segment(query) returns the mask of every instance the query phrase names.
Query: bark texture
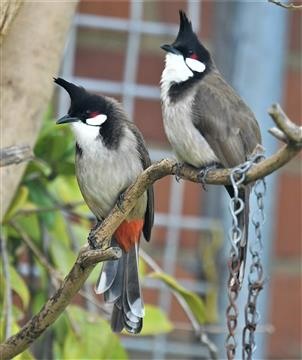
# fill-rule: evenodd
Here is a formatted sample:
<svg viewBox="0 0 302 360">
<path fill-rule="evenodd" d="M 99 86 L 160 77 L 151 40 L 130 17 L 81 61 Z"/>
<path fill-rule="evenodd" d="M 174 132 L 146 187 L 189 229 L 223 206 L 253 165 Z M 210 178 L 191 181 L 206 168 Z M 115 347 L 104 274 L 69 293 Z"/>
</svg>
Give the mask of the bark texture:
<svg viewBox="0 0 302 360">
<path fill-rule="evenodd" d="M 1 1 L 1 36 L 3 40 L 1 46 L 1 80 L 0 84 L 1 102 L 0 124 L 1 148 L 16 145 L 33 147 L 37 137 L 43 117 L 51 97 L 53 88 L 52 77 L 57 75 L 64 46 L 69 27 L 78 1 L 66 2 L 34 2 L 24 1 L 16 13 L 15 11 L 9 26 L 6 19 L 10 11 L 4 12 L 15 4 L 13 2 Z M 11 165 L 0 169 L 0 180 L 2 184 L 0 191 L 1 202 L 0 217 L 1 221 L 8 208 L 24 171 L 26 165 L 22 163 L 18 165 Z M 3 28 L 8 30 L 3 38 L 2 34 Z"/>
</svg>

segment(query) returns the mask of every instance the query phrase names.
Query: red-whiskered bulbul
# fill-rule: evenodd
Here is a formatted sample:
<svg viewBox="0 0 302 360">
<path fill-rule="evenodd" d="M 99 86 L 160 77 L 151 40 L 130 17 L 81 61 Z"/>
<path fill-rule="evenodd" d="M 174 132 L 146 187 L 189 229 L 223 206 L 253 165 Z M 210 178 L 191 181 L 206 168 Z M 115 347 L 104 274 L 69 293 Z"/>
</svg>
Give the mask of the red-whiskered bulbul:
<svg viewBox="0 0 302 360">
<path fill-rule="evenodd" d="M 260 129 L 253 113 L 245 103 L 224 79 L 216 67 L 209 51 L 202 45 L 193 31 L 191 23 L 184 12 L 180 11 L 180 25 L 178 34 L 174 42 L 170 45 L 161 46 L 167 53 L 164 68 L 161 79 L 161 96 L 164 127 L 168 139 L 178 159 L 197 168 L 205 168 L 214 164 L 227 168 L 232 168 L 246 161 L 261 141 Z M 240 196 L 245 204 L 245 210 L 240 217 L 239 225 L 243 233 L 240 252 L 241 265 L 239 279 L 241 285 L 244 272 L 247 245 L 249 210 L 250 185 L 240 188 Z M 231 197 L 234 191 L 231 186 L 226 186 Z"/>
<path fill-rule="evenodd" d="M 57 121 L 58 124 L 71 123 L 76 140 L 76 176 L 82 194 L 88 206 L 100 222 L 107 216 L 119 199 L 120 195 L 132 184 L 139 174 L 151 164 L 148 152 L 141 134 L 134 124 L 130 121 L 119 103 L 111 98 L 88 93 L 85 89 L 68 82 L 61 78 L 54 79 L 54 81 L 68 92 L 71 102 L 68 114 Z M 149 242 L 154 219 L 154 209 L 153 188 L 149 187 L 137 202 L 135 207 L 117 229 L 113 235 L 112 244 L 117 245 L 122 249 L 122 256 L 119 260 L 105 262 L 96 287 L 96 293 L 104 293 L 104 301 L 114 304 L 111 320 L 112 331 L 119 332 L 124 328 L 130 333 L 139 333 L 142 327 L 142 319 L 144 315 L 144 308 L 138 274 L 138 252 L 140 236 L 143 231 L 145 239 Z"/>
</svg>

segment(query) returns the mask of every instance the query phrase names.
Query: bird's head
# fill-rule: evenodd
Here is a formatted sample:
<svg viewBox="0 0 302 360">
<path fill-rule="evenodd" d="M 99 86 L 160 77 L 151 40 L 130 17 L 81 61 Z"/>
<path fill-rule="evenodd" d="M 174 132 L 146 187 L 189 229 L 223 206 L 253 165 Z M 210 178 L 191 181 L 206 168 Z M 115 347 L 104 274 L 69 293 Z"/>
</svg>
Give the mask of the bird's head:
<svg viewBox="0 0 302 360">
<path fill-rule="evenodd" d="M 172 44 L 165 44 L 160 47 L 167 52 L 166 61 L 166 68 L 170 75 L 171 81 L 178 82 L 186 81 L 188 78 L 195 77 L 200 77 L 205 72 L 211 61 L 210 53 L 208 51 L 199 41 L 192 28 L 192 25 L 184 12 L 180 10 L 179 12 L 180 20 L 179 32 L 175 40 Z"/>
<path fill-rule="evenodd" d="M 69 82 L 61 78 L 54 78 L 54 82 L 65 89 L 68 93 L 70 97 L 71 101 L 70 107 L 68 111 L 68 114 L 57 120 L 57 124 L 72 123 L 79 122 L 90 127 L 101 127 L 103 123 L 107 120 L 108 109 L 108 105 L 104 98 L 100 97 L 100 96 L 88 93 L 85 89 Z"/>
</svg>

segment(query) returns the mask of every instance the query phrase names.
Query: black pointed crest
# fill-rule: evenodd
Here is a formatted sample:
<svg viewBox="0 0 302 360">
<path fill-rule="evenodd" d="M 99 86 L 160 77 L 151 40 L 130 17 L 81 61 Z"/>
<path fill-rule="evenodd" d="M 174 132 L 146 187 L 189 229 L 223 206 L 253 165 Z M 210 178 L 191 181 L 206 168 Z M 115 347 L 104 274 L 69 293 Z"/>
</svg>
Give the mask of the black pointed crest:
<svg viewBox="0 0 302 360">
<path fill-rule="evenodd" d="M 184 32 L 192 32 L 192 26 L 191 22 L 187 17 L 185 12 L 181 10 L 179 10 L 180 23 L 179 32 L 179 33 Z"/>
<path fill-rule="evenodd" d="M 173 45 L 177 47 L 181 45 L 188 44 L 193 41 L 194 42 L 198 41 L 197 37 L 192 28 L 192 26 L 191 22 L 186 15 L 184 11 L 180 10 L 179 9 L 180 24 L 178 33 Z"/>
<path fill-rule="evenodd" d="M 68 93 L 71 99 L 71 101 L 74 101 L 75 99 L 80 97 L 85 91 L 82 87 L 77 86 L 67 81 L 62 78 L 54 78 L 54 82 L 65 89 Z"/>
</svg>

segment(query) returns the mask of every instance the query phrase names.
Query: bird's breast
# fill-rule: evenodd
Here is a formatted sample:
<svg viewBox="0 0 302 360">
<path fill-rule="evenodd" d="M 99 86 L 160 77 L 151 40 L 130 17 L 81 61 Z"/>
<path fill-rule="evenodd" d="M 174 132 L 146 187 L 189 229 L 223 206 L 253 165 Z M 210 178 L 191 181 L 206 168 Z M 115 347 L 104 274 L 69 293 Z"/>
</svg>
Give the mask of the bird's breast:
<svg viewBox="0 0 302 360">
<path fill-rule="evenodd" d="M 76 156 L 76 174 L 80 189 L 87 204 L 95 215 L 99 218 L 103 218 L 107 216 L 115 204 L 119 196 L 136 178 L 143 170 L 134 139 L 125 137 L 121 142 L 120 146 L 116 149 L 108 149 L 102 143 L 101 139 L 96 139 L 86 147 L 82 149 L 82 153 Z M 144 195 L 136 208 L 136 214 L 132 214 L 139 218 L 144 216 L 146 205 L 146 196 Z"/>
<path fill-rule="evenodd" d="M 168 139 L 179 160 L 198 168 L 214 162 L 218 162 L 218 160 L 208 143 L 202 135 L 194 125 L 192 119 L 192 108 L 194 97 L 191 95 L 176 102 L 170 102 L 167 98 L 163 100 L 162 104 L 164 128 Z"/>
</svg>

